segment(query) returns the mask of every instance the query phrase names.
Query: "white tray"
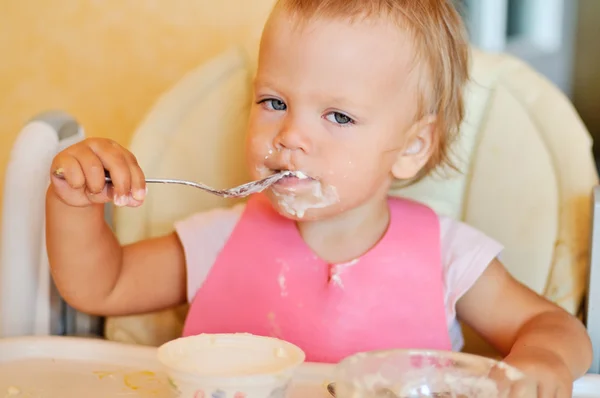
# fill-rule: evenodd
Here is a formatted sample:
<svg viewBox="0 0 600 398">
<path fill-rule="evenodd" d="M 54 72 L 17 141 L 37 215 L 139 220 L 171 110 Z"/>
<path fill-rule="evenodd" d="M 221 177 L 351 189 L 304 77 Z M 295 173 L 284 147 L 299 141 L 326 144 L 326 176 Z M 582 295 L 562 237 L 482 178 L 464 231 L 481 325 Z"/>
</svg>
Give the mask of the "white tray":
<svg viewBox="0 0 600 398">
<path fill-rule="evenodd" d="M 159 365 L 155 358 L 156 349 L 151 347 L 135 346 L 94 339 L 48 336 L 50 337 L 25 337 L 0 339 L 0 398 L 96 398 L 119 397 L 136 398 L 141 397 L 172 398 L 166 378 L 159 370 Z M 290 398 L 330 398 L 323 385 L 331 378 L 332 365 L 306 363 L 298 370 Z M 577 381 L 573 398 L 600 398 L 600 376 L 589 375 Z"/>
</svg>

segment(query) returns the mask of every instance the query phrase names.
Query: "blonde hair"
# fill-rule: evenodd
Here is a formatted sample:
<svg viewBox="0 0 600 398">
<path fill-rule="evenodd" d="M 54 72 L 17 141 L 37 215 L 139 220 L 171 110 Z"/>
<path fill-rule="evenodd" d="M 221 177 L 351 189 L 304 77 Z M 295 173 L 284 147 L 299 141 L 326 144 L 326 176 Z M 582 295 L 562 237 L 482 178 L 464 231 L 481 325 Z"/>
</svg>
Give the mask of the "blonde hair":
<svg viewBox="0 0 600 398">
<path fill-rule="evenodd" d="M 279 0 L 274 8 L 283 10 L 306 21 L 315 18 L 341 18 L 353 21 L 360 19 L 387 18 L 397 23 L 412 36 L 414 43 L 416 64 L 425 66 L 425 78 L 419 82 L 419 110 L 416 116 L 417 120 L 427 115 L 436 115 L 434 146 L 431 158 L 417 178 L 421 178 L 439 166 L 445 165 L 455 168 L 450 159 L 449 150 L 458 135 L 459 128 L 464 116 L 464 98 L 463 89 L 469 77 L 469 48 L 467 34 L 461 17 L 450 0 Z"/>
</svg>

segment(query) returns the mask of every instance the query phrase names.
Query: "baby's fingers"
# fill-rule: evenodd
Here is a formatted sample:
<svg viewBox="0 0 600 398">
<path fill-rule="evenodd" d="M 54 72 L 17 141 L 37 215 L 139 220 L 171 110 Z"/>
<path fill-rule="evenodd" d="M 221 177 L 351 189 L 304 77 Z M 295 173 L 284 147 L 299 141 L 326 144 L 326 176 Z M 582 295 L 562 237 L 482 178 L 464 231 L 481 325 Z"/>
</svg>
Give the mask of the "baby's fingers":
<svg viewBox="0 0 600 398">
<path fill-rule="evenodd" d="M 114 200 L 117 205 L 126 200 L 131 191 L 131 174 L 129 166 L 125 157 L 125 150 L 116 143 L 111 141 L 97 141 L 90 143 L 90 148 L 99 158 L 104 169 L 108 171 L 111 178 L 114 191 Z M 102 177 L 104 180 L 104 172 L 101 168 Z"/>
<path fill-rule="evenodd" d="M 144 201 L 146 194 L 146 187 L 145 176 L 134 155 L 129 152 L 125 152 L 125 157 L 129 165 L 130 172 L 131 176 L 131 197 L 134 201 L 130 201 L 130 205 L 135 206 L 140 205 Z"/>
<path fill-rule="evenodd" d="M 64 154 L 56 157 L 51 167 L 53 182 L 62 185 L 66 184 L 72 189 L 79 190 L 84 188 L 86 182 L 84 173 L 80 164 L 76 158 L 68 154 Z"/>
<path fill-rule="evenodd" d="M 91 203 L 85 192 L 85 176 L 81 167 L 77 159 L 71 155 L 63 154 L 56 158 L 51 167 L 51 179 L 54 191 L 63 202 L 71 206 L 87 206 Z"/>
<path fill-rule="evenodd" d="M 87 199 L 92 203 L 100 204 L 109 202 L 113 200 L 112 186 L 106 183 L 104 167 L 102 162 L 98 156 L 87 146 L 81 147 L 77 153 L 77 158 L 85 177 L 85 194 L 87 195 Z"/>
<path fill-rule="evenodd" d="M 85 184 L 87 192 L 92 195 L 97 195 L 103 192 L 106 192 L 105 188 L 106 184 L 103 164 L 100 159 L 89 147 L 85 146 L 79 151 L 77 159 L 85 177 Z"/>
</svg>

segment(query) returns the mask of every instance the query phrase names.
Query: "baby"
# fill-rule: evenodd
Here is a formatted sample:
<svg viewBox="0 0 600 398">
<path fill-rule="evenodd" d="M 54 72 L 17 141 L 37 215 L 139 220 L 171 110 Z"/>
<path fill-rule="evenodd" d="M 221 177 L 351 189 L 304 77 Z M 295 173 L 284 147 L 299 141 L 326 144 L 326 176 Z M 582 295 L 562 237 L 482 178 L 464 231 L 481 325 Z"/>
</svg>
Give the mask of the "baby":
<svg viewBox="0 0 600 398">
<path fill-rule="evenodd" d="M 463 87 L 468 78 L 468 44 L 460 18 L 449 0 L 279 0 L 264 28 L 247 135 L 247 162 L 253 178 L 258 179 L 284 169 L 298 172 L 236 207 L 198 214 L 177 223 L 171 235 L 121 246 L 103 219 L 103 203 L 112 201 L 119 206 L 140 206 L 146 195 L 144 176 L 133 154 L 110 140 L 91 138 L 66 149 L 55 157 L 47 197 L 47 246 L 53 277 L 65 300 L 84 312 L 109 316 L 156 311 L 187 302 L 191 303 L 183 334 L 242 332 L 279 337 L 301 346 L 309 361 L 334 362 L 359 351 L 396 348 L 461 350 L 462 340 L 457 318 L 463 320 L 505 355 L 506 361 L 537 379 L 541 397 L 570 397 L 573 380 L 584 374 L 591 362 L 591 345 L 582 323 L 513 279 L 497 258 L 501 245 L 465 224 L 438 215 L 426 206 L 408 200 L 388 198 L 387 193 L 394 181 L 414 181 L 448 162 L 448 146 L 454 139 L 463 116 Z M 104 185 L 104 168 L 112 174 L 113 186 Z M 64 181 L 53 174 L 58 170 L 64 175 Z"/>
</svg>

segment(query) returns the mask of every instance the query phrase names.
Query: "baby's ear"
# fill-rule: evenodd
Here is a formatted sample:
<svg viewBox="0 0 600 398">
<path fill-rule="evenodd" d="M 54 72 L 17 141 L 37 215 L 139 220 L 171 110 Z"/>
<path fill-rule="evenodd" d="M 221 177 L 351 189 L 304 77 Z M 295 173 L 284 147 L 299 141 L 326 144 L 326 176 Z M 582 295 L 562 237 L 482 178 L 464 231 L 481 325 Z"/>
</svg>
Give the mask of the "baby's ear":
<svg viewBox="0 0 600 398">
<path fill-rule="evenodd" d="M 435 127 L 436 117 L 433 115 L 428 115 L 418 121 L 412 125 L 408 132 L 405 147 L 400 151 L 396 160 L 392 167 L 392 175 L 399 180 L 408 180 L 414 178 L 427 163 L 432 155 L 436 142 Z"/>
</svg>

